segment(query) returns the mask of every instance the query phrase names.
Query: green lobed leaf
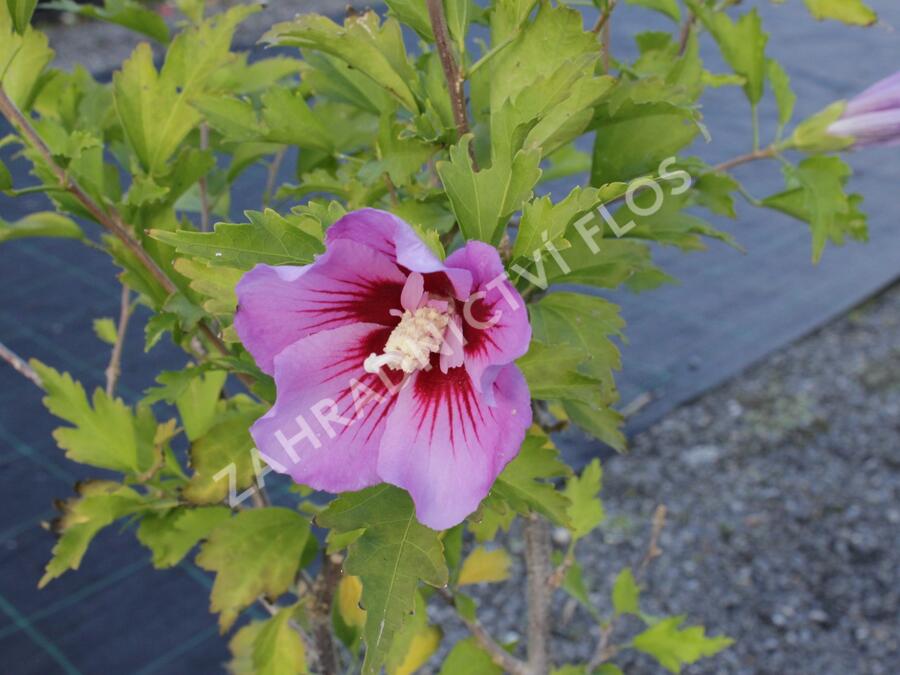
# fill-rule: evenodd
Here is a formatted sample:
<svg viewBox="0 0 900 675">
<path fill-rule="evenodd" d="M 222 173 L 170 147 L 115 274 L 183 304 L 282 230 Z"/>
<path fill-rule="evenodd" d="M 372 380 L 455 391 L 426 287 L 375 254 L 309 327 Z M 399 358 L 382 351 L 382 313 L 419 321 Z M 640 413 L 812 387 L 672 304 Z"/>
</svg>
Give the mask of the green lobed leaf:
<svg viewBox="0 0 900 675">
<path fill-rule="evenodd" d="M 674 673 L 680 673 L 683 665 L 694 663 L 704 657 L 715 655 L 732 644 L 733 640 L 726 637 L 706 637 L 704 627 L 698 626 L 681 629 L 681 624 L 685 621 L 685 616 L 675 616 L 660 621 L 635 637 L 632 643 L 634 648 L 652 656 L 666 669 Z"/>
<path fill-rule="evenodd" d="M 57 428 L 53 433 L 54 438 L 71 460 L 98 467 L 129 473 L 143 473 L 153 465 L 159 452 L 155 442 L 158 426 L 148 407 L 139 405 L 135 414 L 121 399 L 108 397 L 102 389 L 95 389 L 92 401 L 88 400 L 84 388 L 67 373 L 61 373 L 33 359 L 30 363 L 40 377 L 45 393 L 44 404 L 52 414 L 74 425 Z"/>
<path fill-rule="evenodd" d="M 420 37 L 428 42 L 434 42 L 434 37 L 431 26 L 430 19 L 426 3 L 419 0 L 386 0 L 385 4 L 388 6 L 391 15 L 395 17 L 402 23 L 413 29 Z"/>
<path fill-rule="evenodd" d="M 301 92 L 292 92 L 285 87 L 271 89 L 262 95 L 262 118 L 267 128 L 265 140 L 329 153 L 334 151 L 335 145 L 329 127 L 335 120 L 320 117 L 316 110 L 312 110 Z"/>
<path fill-rule="evenodd" d="M 570 503 L 568 509 L 571 525 L 570 527 L 574 541 L 582 538 L 595 529 L 603 521 L 605 516 L 602 503 L 599 498 L 599 493 L 601 488 L 602 472 L 600 460 L 595 458 L 582 471 L 580 475 L 574 475 L 568 479 L 564 492 Z"/>
<path fill-rule="evenodd" d="M 19 35 L 24 35 L 29 26 L 33 12 L 37 4 L 37 0 L 6 0 L 6 5 L 15 30 Z"/>
<path fill-rule="evenodd" d="M 482 502 L 476 513 L 469 517 L 466 522 L 468 528 L 478 542 L 487 542 L 495 540 L 499 531 L 508 532 L 512 523 L 516 516 L 516 512 L 506 504 L 504 500 L 495 495 L 489 494 Z"/>
<path fill-rule="evenodd" d="M 469 22 L 475 12 L 473 0 L 444 0 L 448 29 L 452 40 L 454 40 L 461 54 L 465 48 L 465 40 Z"/>
<path fill-rule="evenodd" d="M 788 189 L 763 200 L 763 204 L 808 223 L 812 231 L 812 256 L 814 263 L 820 260 L 827 241 L 841 246 L 847 237 L 864 242 L 868 237 L 866 217 L 859 209 L 863 198 L 858 195 L 845 193 L 845 185 L 851 174 L 851 168 L 838 157 L 814 156 L 803 160 L 797 167 L 785 165 L 784 170 Z"/>
<path fill-rule="evenodd" d="M 247 270 L 259 263 L 276 264 L 306 264 L 313 261 L 313 256 L 323 250 L 322 241 L 301 228 L 300 217 L 292 215 L 284 217 L 269 208 L 263 212 L 245 211 L 249 223 L 217 223 L 213 232 L 150 230 L 150 236 L 174 247 L 180 253 L 203 259 L 214 265 L 222 265 Z"/>
<path fill-rule="evenodd" d="M 626 102 L 614 110 L 610 106 L 601 107 L 595 117 L 595 124 L 598 130 L 594 145 L 591 181 L 593 185 L 601 185 L 618 181 L 628 181 L 647 174 L 655 175 L 661 161 L 675 154 L 691 143 L 700 131 L 693 110 L 664 101 L 644 103 Z"/>
<path fill-rule="evenodd" d="M 0 192 L 12 189 L 13 185 L 12 176 L 6 164 L 0 158 Z"/>
<path fill-rule="evenodd" d="M 169 30 L 163 17 L 154 11 L 133 0 L 105 0 L 102 7 L 89 4 L 80 4 L 72 0 L 56 0 L 42 5 L 42 8 L 68 12 L 122 26 L 128 29 L 151 38 L 161 43 L 167 43 L 169 39 Z"/>
<path fill-rule="evenodd" d="M 438 587 L 447 584 L 448 574 L 438 533 L 418 523 L 412 501 L 406 492 L 391 486 L 381 485 L 358 492 L 342 494 L 316 517 L 317 524 L 343 532 L 364 528 L 365 532 L 350 545 L 344 571 L 360 577 L 363 585 L 362 604 L 367 614 L 364 636 L 367 648 L 362 672 L 368 674 L 377 673 L 386 660 L 395 636 L 404 626 L 415 609 L 416 590 L 419 580 Z"/>
<path fill-rule="evenodd" d="M 789 123 L 793 115 L 794 109 L 797 99 L 796 95 L 791 88 L 790 78 L 781 64 L 777 61 L 773 59 L 769 59 L 768 64 L 768 78 L 775 96 L 779 112 L 779 125 L 782 129 Z"/>
<path fill-rule="evenodd" d="M 812 15 L 819 20 L 833 19 L 847 24 L 859 26 L 870 26 L 876 23 L 878 19 L 877 14 L 861 0 L 805 0 L 806 5 Z"/>
<path fill-rule="evenodd" d="M 492 493 L 508 502 L 511 507 L 520 513 L 527 514 L 534 511 L 542 514 L 556 524 L 569 525 L 569 501 L 563 493 L 555 488 L 552 479 L 571 476 L 571 469 L 560 460 L 559 452 L 550 439 L 537 427 L 532 427 L 524 441 L 518 455 L 507 465 L 496 481 Z"/>
<path fill-rule="evenodd" d="M 617 306 L 601 298 L 568 292 L 554 292 L 529 306 L 534 337 L 551 346 L 568 345 L 580 348 L 582 357 L 579 371 L 599 382 L 594 395 L 590 400 L 564 400 L 564 408 L 572 421 L 589 433 L 617 449 L 623 449 L 626 441 L 620 430 L 621 416 L 609 407 L 618 400 L 613 371 L 621 368 L 620 352 L 609 337 L 620 336 L 624 323 L 618 314 Z"/>
<path fill-rule="evenodd" d="M 195 97 L 191 104 L 199 110 L 210 127 L 221 133 L 226 141 L 233 142 L 245 142 L 261 140 L 265 134 L 266 130 L 259 120 L 256 111 L 251 101 L 240 98 L 218 94 L 208 94 Z"/>
<path fill-rule="evenodd" d="M 151 173 L 161 172 L 165 164 L 188 134 L 200 120 L 200 114 L 186 103 L 184 95 L 178 92 L 175 84 L 160 79 L 153 62 L 153 53 L 148 43 L 140 43 L 131 56 L 113 76 L 113 88 L 116 110 L 128 143 L 144 170 Z"/>
<path fill-rule="evenodd" d="M 292 588 L 300 563 L 300 558 L 310 533 L 309 523 L 298 513 L 287 508 L 270 507 L 242 511 L 212 531 L 196 558 L 197 565 L 216 574 L 211 596 L 211 611 L 220 612 L 219 627 L 224 632 L 233 624 L 241 610 L 256 601 L 257 597 L 263 594 L 274 599 Z"/>
<path fill-rule="evenodd" d="M 110 318 L 105 317 L 94 319 L 92 326 L 95 334 L 99 339 L 107 344 L 112 345 L 116 343 L 118 336 L 116 323 Z"/>
<path fill-rule="evenodd" d="M 200 373 L 189 380 L 183 390 L 175 397 L 174 402 L 177 408 L 189 441 L 193 442 L 207 433 L 214 423 L 220 407 L 220 396 L 227 377 L 227 372 L 219 370 L 213 370 Z"/>
<path fill-rule="evenodd" d="M 491 40 L 492 44 L 497 45 L 515 36 L 526 20 L 536 4 L 536 0 L 497 0 L 491 4 L 490 18 Z"/>
<path fill-rule="evenodd" d="M 379 25 L 378 15 L 371 11 L 361 14 L 348 16 L 343 28 L 324 16 L 313 14 L 300 15 L 292 21 L 276 24 L 261 38 L 271 44 L 315 50 L 335 57 L 362 73 L 387 91 L 410 112 L 418 112 L 418 104 L 409 84 L 415 80 L 404 46 L 399 24 L 392 18 Z"/>
<path fill-rule="evenodd" d="M 699 17 L 718 43 L 724 57 L 735 73 L 745 78 L 744 91 L 752 105 L 758 104 L 762 97 L 767 71 L 767 63 L 765 52 L 768 36 L 763 30 L 760 16 L 755 9 L 743 15 L 735 22 L 725 12 L 713 10 L 701 4 L 699 0 L 689 0 L 688 4 Z"/>
<path fill-rule="evenodd" d="M 53 212 L 36 212 L 28 215 L 12 223 L 0 219 L 0 243 L 17 239 L 35 237 L 43 237 L 84 239 L 85 235 L 80 227 L 71 219 L 66 216 Z"/>
<path fill-rule="evenodd" d="M 625 567 L 619 572 L 614 583 L 612 593 L 612 598 L 614 610 L 617 615 L 626 614 L 639 615 L 639 597 L 640 591 L 630 567 Z"/>
<path fill-rule="evenodd" d="M 594 400 L 603 388 L 603 382 L 577 371 L 585 357 L 584 352 L 576 346 L 564 344 L 547 345 L 538 340 L 532 340 L 528 353 L 516 362 L 527 381 L 532 398 L 539 400 L 580 400 L 588 403 Z"/>
<path fill-rule="evenodd" d="M 542 4 L 534 20 L 526 23 L 510 44 L 500 47 L 502 40 L 495 35 L 492 42 L 499 47 L 488 63 L 472 75 L 471 87 L 474 116 L 490 127 L 492 161 L 508 163 L 518 150 L 540 148 L 546 155 L 579 135 L 590 123 L 592 115 L 591 107 L 613 84 L 612 78 L 596 74 L 596 64 L 600 57 L 595 36 L 585 30 L 580 13 L 568 7 Z M 506 7 L 494 6 L 495 16 L 502 16 Z"/>
<path fill-rule="evenodd" d="M 201 305 L 205 311 L 210 314 L 229 318 L 233 318 L 237 306 L 236 285 L 243 275 L 243 270 L 218 265 L 214 266 L 205 261 L 187 258 L 177 258 L 174 264 L 176 271 L 190 280 L 190 288 L 204 298 Z"/>
<path fill-rule="evenodd" d="M 235 59 L 229 48 L 236 25 L 260 8 L 249 6 L 238 6 L 215 16 L 198 25 L 179 34 L 169 48 L 163 68 L 157 73 L 150 44 L 141 43 L 113 78 L 113 95 L 116 111 L 130 148 L 144 170 L 154 175 L 165 172 L 167 163 L 187 135 L 202 120 L 199 111 L 191 105 L 193 99 L 203 94 L 213 73 Z"/>
<path fill-rule="evenodd" d="M 474 171 L 469 151 L 472 136 L 468 135 L 450 149 L 450 160 L 437 162 L 436 169 L 442 181 L 463 234 L 468 239 L 476 239 L 490 243 L 497 243 L 501 237 L 506 219 L 529 198 L 541 172 L 539 166 L 540 154 L 537 150 L 519 151 L 510 163 L 497 160 L 490 168 Z"/>
<path fill-rule="evenodd" d="M 546 242 L 556 243 L 562 238 L 571 222 L 577 217 L 589 211 L 606 200 L 611 191 L 607 185 L 602 188 L 576 187 L 562 200 L 554 204 L 549 195 L 528 202 L 523 206 L 522 215 L 512 253 L 512 259 L 523 257 L 530 257 L 544 246 Z"/>
<path fill-rule="evenodd" d="M 624 323 L 619 314 L 619 307 L 603 298 L 570 292 L 555 292 L 543 297 L 539 302 L 529 305 L 533 331 L 536 338 L 551 346 L 569 345 L 579 349 L 582 354 L 581 372 L 601 381 L 610 394 L 614 388 L 613 370 L 621 369 L 619 350 L 609 337 L 620 336 Z"/>
<path fill-rule="evenodd" d="M 29 110 L 43 80 L 41 76 L 44 70 L 53 59 L 54 51 L 50 49 L 46 35 L 27 25 L 21 35 L 15 30 L 15 24 L 6 4 L 0 15 L 0 83 L 8 96 L 19 109 L 25 111 Z"/>
</svg>

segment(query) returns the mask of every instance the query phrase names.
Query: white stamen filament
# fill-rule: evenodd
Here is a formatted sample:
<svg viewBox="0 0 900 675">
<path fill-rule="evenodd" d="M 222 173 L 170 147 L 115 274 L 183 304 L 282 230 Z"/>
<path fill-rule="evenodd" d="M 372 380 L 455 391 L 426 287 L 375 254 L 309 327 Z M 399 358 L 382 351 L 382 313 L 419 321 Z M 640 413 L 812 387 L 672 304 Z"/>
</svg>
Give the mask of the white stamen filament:
<svg viewBox="0 0 900 675">
<path fill-rule="evenodd" d="M 409 373 L 430 367 L 431 354 L 440 351 L 444 338 L 445 331 L 450 321 L 449 313 L 440 311 L 431 306 L 423 306 L 412 312 L 404 311 L 400 321 L 387 340 L 383 354 L 379 355 L 373 353 L 365 359 L 363 366 L 367 373 L 376 373 L 383 366 Z"/>
</svg>

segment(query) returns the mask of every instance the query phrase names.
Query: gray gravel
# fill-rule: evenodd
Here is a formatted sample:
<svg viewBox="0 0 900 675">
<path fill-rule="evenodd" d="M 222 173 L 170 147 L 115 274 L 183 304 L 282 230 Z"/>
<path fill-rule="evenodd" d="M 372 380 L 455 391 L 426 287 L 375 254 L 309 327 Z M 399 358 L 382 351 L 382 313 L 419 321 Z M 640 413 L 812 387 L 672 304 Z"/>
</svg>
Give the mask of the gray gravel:
<svg viewBox="0 0 900 675">
<path fill-rule="evenodd" d="M 634 439 L 629 455 L 611 459 L 604 465 L 605 526 L 578 546 L 586 579 L 600 608 L 608 608 L 610 583 L 619 569 L 642 558 L 655 505 L 665 504 L 670 515 L 660 543 L 665 554 L 649 567 L 642 609 L 652 614 L 687 614 L 691 623 L 703 623 L 712 634 L 727 634 L 738 641 L 727 652 L 686 669 L 687 673 L 802 675 L 894 675 L 900 671 L 900 361 L 900 285 L 806 339 L 778 353 L 729 384 L 684 407 Z M 479 592 L 485 619 L 497 636 L 512 637 L 525 610 L 518 579 Z M 560 626 L 554 644 L 556 662 L 588 658 L 597 634 L 587 614 L 578 608 L 570 621 Z M 619 660 L 629 674 L 664 672 L 647 659 L 630 657 Z M 618 635 L 627 636 L 636 626 L 622 625 Z"/>
</svg>

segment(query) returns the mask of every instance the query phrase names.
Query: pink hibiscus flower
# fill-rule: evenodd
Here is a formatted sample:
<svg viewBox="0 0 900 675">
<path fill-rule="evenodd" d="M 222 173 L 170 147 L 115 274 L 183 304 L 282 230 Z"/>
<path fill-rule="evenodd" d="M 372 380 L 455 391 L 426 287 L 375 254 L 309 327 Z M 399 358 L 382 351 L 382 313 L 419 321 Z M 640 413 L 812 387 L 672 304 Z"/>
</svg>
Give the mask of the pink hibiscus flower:
<svg viewBox="0 0 900 675">
<path fill-rule="evenodd" d="M 410 492 L 420 522 L 437 530 L 455 525 L 477 508 L 505 465 L 516 455 L 532 419 L 529 392 L 523 376 L 513 362 L 527 351 L 531 331 L 524 302 L 506 277 L 496 249 L 474 240 L 441 262 L 405 222 L 386 212 L 367 208 L 347 214 L 326 231 L 326 252 L 311 264 L 303 267 L 258 265 L 239 281 L 235 330 L 262 370 L 275 376 L 278 397 L 272 409 L 252 426 L 251 433 L 261 454 L 276 471 L 289 474 L 296 482 L 330 492 L 354 491 L 386 481 Z"/>
</svg>

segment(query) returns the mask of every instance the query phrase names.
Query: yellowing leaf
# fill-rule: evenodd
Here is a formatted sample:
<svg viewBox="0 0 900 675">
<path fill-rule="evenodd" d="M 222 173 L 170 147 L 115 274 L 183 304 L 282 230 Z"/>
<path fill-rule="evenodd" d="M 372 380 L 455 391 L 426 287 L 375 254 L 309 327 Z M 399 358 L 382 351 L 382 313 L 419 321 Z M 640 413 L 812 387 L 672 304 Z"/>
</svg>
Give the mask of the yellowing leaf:
<svg viewBox="0 0 900 675">
<path fill-rule="evenodd" d="M 365 624 L 366 612 L 360 606 L 362 591 L 362 585 L 358 576 L 351 575 L 344 575 L 339 583 L 337 590 L 337 608 L 343 620 L 348 626 L 355 627 L 361 627 Z"/>
<path fill-rule="evenodd" d="M 506 580 L 509 576 L 511 561 L 510 557 L 506 550 L 501 548 L 490 550 L 478 545 L 469 555 L 463 563 L 458 580 L 458 585 L 462 586 L 472 584 L 497 582 Z"/>
<path fill-rule="evenodd" d="M 254 675 L 296 675 L 308 672 L 304 644 L 300 636 L 289 624 L 294 607 L 287 607 L 265 622 L 255 637 L 252 654 L 252 661 L 254 668 Z"/>
<path fill-rule="evenodd" d="M 230 517 L 230 510 L 223 506 L 190 509 L 179 508 L 163 513 L 151 512 L 142 518 L 137 534 L 139 541 L 153 551 L 153 565 L 158 568 L 167 568 L 178 564 L 199 541 L 209 535 L 212 530 Z"/>
<path fill-rule="evenodd" d="M 265 412 L 264 406 L 250 405 L 228 413 L 218 418 L 208 432 L 193 443 L 190 449 L 191 467 L 194 472 L 183 492 L 185 498 L 196 504 L 212 504 L 228 498 L 232 480 L 236 491 L 242 491 L 253 484 L 256 470 L 251 453 L 255 445 L 248 431 L 250 425 Z"/>
<path fill-rule="evenodd" d="M 132 489 L 111 481 L 88 481 L 78 485 L 78 496 L 71 498 L 61 506 L 62 515 L 52 523 L 52 529 L 60 533 L 60 538 L 53 549 L 53 556 L 46 566 L 45 572 L 37 587 L 42 588 L 48 583 L 70 569 L 77 569 L 90 543 L 99 531 L 121 517 L 135 513 L 143 509 L 146 505 L 144 498 Z"/>
<path fill-rule="evenodd" d="M 211 611 L 220 612 L 219 628 L 224 632 L 233 624 L 241 610 L 254 602 L 261 593 L 275 599 L 292 587 L 310 531 L 309 523 L 295 511 L 279 507 L 243 511 L 214 530 L 196 558 L 197 564 L 204 569 L 216 572 L 211 598 Z"/>
<path fill-rule="evenodd" d="M 426 625 L 413 636 L 404 660 L 394 669 L 388 671 L 390 675 L 411 675 L 429 660 L 439 647 L 443 632 L 435 626 Z"/>
</svg>

